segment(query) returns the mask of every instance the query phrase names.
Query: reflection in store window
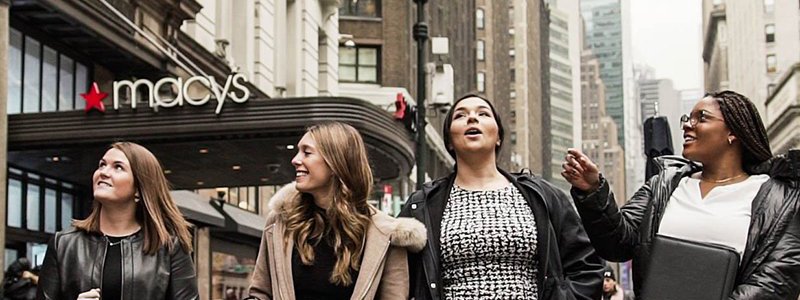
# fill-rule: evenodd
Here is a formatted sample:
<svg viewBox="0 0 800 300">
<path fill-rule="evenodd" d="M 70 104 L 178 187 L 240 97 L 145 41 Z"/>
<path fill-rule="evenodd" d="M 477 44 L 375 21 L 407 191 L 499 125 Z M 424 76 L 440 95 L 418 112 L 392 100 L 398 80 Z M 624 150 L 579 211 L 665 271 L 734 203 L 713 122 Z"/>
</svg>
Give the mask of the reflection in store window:
<svg viewBox="0 0 800 300">
<path fill-rule="evenodd" d="M 212 294 L 211 299 L 216 300 L 224 300 L 230 298 L 230 294 L 234 295 L 234 299 L 241 299 L 247 296 L 247 290 L 251 276 L 255 266 L 255 259 L 239 257 L 225 253 L 213 252 L 212 271 Z"/>
</svg>

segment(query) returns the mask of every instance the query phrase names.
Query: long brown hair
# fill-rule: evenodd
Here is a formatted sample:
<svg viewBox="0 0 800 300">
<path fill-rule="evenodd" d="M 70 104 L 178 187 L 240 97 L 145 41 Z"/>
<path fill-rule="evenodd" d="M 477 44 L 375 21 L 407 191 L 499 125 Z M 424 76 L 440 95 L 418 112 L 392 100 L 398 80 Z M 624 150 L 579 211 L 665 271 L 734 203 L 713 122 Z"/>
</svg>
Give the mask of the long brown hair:
<svg viewBox="0 0 800 300">
<path fill-rule="evenodd" d="M 151 152 L 142 146 L 131 142 L 117 142 L 108 147 L 122 151 L 130 163 L 131 171 L 134 181 L 134 189 L 139 192 L 141 200 L 137 204 L 135 217 L 142 227 L 144 238 L 143 253 L 153 255 L 160 249 L 165 246 L 172 252 L 171 236 L 178 237 L 181 246 L 187 253 L 192 251 L 189 223 L 185 220 L 172 199 L 169 192 L 169 184 L 157 159 Z M 86 232 L 100 233 L 100 211 L 103 205 L 97 201 L 93 201 L 93 207 L 91 213 L 86 219 L 73 221 L 73 226 Z"/>
<path fill-rule="evenodd" d="M 347 286 L 354 282 L 349 270 L 359 270 L 367 230 L 370 221 L 370 209 L 366 199 L 371 193 L 373 178 L 364 143 L 358 131 L 350 125 L 337 122 L 331 122 L 310 127 L 307 131 L 315 142 L 321 156 L 332 172 L 331 186 L 332 196 L 330 209 L 324 210 L 316 206 L 312 194 L 300 193 L 300 199 L 294 199 L 290 208 L 286 210 L 286 238 L 293 240 L 303 264 L 311 265 L 314 260 L 313 246 L 328 239 L 332 244 L 337 259 L 329 279 L 331 283 Z"/>
</svg>

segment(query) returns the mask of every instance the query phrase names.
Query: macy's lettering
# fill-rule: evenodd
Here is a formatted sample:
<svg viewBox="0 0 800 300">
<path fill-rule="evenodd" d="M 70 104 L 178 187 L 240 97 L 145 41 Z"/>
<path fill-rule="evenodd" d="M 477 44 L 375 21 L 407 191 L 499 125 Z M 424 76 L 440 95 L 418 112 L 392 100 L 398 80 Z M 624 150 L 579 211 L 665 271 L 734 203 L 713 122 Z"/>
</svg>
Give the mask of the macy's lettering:
<svg viewBox="0 0 800 300">
<path fill-rule="evenodd" d="M 212 92 L 217 102 L 215 113 L 219 114 L 225 101 L 229 97 L 234 103 L 244 103 L 250 98 L 250 90 L 244 85 L 247 81 L 243 74 L 233 74 L 228 76 L 224 86 L 220 86 L 213 76 L 204 77 L 200 76 L 190 77 L 184 81 L 182 78 L 164 78 L 154 83 L 146 79 L 140 79 L 133 82 L 128 80 L 117 81 L 113 82 L 113 105 L 115 110 L 119 110 L 119 101 L 121 93 L 126 87 L 128 89 L 131 101 L 131 108 L 136 109 L 139 96 L 136 92 L 140 86 L 146 87 L 147 94 L 149 98 L 148 102 L 150 107 L 156 110 L 160 107 L 167 108 L 177 106 L 183 106 L 184 102 L 194 106 L 198 106 L 205 105 L 211 98 Z M 189 94 L 189 87 L 195 83 L 200 83 L 211 92 L 202 98 L 192 98 Z M 164 85 L 173 85 L 177 90 L 177 95 L 172 99 L 165 99 L 158 93 Z M 235 91 L 231 88 L 237 89 L 241 92 L 241 96 L 237 96 Z"/>
</svg>

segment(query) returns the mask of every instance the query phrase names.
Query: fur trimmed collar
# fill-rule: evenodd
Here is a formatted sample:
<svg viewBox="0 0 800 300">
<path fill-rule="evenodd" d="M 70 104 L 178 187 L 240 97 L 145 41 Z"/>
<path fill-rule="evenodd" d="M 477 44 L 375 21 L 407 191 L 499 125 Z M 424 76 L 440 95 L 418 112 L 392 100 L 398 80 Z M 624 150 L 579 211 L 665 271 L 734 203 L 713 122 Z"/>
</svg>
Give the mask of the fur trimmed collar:
<svg viewBox="0 0 800 300">
<path fill-rule="evenodd" d="M 394 246 L 407 248 L 410 252 L 418 252 L 422 250 L 427 242 L 427 234 L 426 229 L 422 223 L 412 218 L 395 218 L 370 206 L 372 212 L 371 219 L 372 220 L 371 227 L 390 237 L 391 243 Z M 269 207 L 268 220 L 284 221 L 284 213 L 291 207 L 292 203 L 295 199 L 299 199 L 297 190 L 294 182 L 284 186 L 280 189 L 270 198 L 268 206 Z"/>
</svg>

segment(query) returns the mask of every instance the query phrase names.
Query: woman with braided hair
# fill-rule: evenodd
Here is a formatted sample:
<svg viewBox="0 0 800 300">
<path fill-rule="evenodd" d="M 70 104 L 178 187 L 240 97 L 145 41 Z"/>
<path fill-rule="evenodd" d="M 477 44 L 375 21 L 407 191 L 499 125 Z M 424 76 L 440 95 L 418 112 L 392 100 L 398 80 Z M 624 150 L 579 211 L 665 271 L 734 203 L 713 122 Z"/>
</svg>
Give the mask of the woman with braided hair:
<svg viewBox="0 0 800 300">
<path fill-rule="evenodd" d="M 657 157 L 660 172 L 648 180 L 625 205 L 619 209 L 609 185 L 593 162 L 578 150 L 570 149 L 564 161 L 562 176 L 572 184 L 571 194 L 590 238 L 601 257 L 611 261 L 633 261 L 633 276 L 635 292 L 639 296 L 656 234 L 688 240 L 716 243 L 734 248 L 740 256 L 740 262 L 731 299 L 797 299 L 800 292 L 800 183 L 800 154 L 794 150 L 787 156 L 772 156 L 765 128 L 754 104 L 744 96 L 732 91 L 708 94 L 696 104 L 691 113 L 680 118 L 684 134 L 683 157 Z"/>
</svg>

